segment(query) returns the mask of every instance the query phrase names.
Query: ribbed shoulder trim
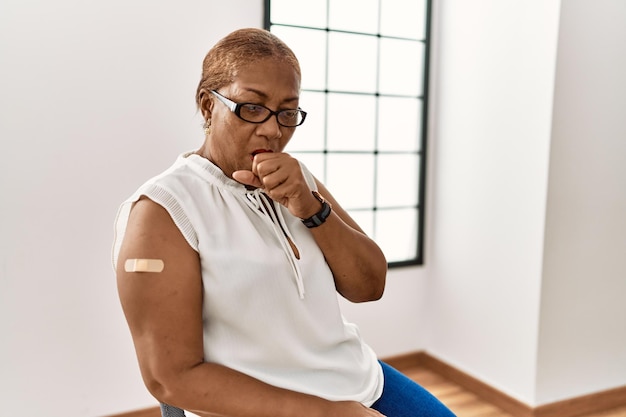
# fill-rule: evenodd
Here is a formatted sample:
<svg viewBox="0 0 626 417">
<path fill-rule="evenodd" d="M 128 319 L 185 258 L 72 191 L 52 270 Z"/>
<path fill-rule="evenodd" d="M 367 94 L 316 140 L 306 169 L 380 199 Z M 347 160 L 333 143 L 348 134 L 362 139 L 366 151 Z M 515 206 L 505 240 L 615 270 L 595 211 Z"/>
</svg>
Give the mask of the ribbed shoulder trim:
<svg viewBox="0 0 626 417">
<path fill-rule="evenodd" d="M 148 183 L 143 186 L 121 205 L 117 212 L 114 229 L 114 236 L 112 252 L 112 266 L 115 271 L 119 253 L 124 237 L 131 209 L 133 205 L 140 197 L 144 195 L 163 207 L 164 207 L 187 242 L 197 253 L 199 251 L 198 238 L 196 232 L 187 216 L 177 200 L 168 190 L 154 183 Z"/>
<path fill-rule="evenodd" d="M 138 191 L 136 200 L 143 194 L 166 209 L 172 219 L 190 246 L 196 251 L 198 251 L 198 237 L 189 219 L 175 197 L 168 191 L 164 188 L 156 184 L 147 184 Z"/>
</svg>

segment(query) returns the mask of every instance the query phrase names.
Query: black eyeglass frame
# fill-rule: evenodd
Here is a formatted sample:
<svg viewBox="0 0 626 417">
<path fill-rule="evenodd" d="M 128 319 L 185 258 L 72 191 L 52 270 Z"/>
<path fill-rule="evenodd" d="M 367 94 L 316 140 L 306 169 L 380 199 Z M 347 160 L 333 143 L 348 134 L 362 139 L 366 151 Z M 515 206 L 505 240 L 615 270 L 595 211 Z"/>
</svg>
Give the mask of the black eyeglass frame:
<svg viewBox="0 0 626 417">
<path fill-rule="evenodd" d="M 273 116 L 275 116 L 278 124 L 284 127 L 288 127 L 290 128 L 299 126 L 303 124 L 306 118 L 307 112 L 298 107 L 297 109 L 285 109 L 277 111 L 274 111 L 262 105 L 254 103 L 237 103 L 220 94 L 215 90 L 211 90 L 211 93 L 217 97 L 220 101 L 228 107 L 230 111 L 234 113 L 238 117 L 243 120 L 250 123 L 259 124 L 265 123 L 268 120 Z M 261 107 L 265 109 L 269 112 L 265 119 L 258 121 L 253 121 L 245 119 L 241 114 L 242 106 L 251 105 Z M 286 112 L 291 112 L 293 111 L 298 111 L 302 117 L 299 123 L 295 125 L 286 125 L 280 122 L 279 114 Z"/>
</svg>

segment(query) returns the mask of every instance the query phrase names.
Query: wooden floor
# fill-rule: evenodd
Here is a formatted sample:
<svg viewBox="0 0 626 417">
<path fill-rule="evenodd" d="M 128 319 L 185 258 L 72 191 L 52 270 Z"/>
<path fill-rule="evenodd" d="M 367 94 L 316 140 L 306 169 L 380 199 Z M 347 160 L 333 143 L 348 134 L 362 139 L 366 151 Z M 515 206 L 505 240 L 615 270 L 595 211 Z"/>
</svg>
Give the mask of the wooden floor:
<svg viewBox="0 0 626 417">
<path fill-rule="evenodd" d="M 484 401 L 475 395 L 443 377 L 427 369 L 419 367 L 403 368 L 402 372 L 417 382 L 434 395 L 445 404 L 459 417 L 515 417 L 507 413 Z M 626 417 L 626 406 L 603 412 L 588 414 L 579 417 Z"/>
</svg>

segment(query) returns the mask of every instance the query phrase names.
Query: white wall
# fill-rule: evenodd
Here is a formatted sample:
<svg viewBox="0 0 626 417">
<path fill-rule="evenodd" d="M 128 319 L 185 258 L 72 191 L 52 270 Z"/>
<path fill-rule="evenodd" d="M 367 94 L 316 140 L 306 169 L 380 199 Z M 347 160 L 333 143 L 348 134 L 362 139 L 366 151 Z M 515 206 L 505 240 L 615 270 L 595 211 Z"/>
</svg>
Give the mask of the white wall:
<svg viewBox="0 0 626 417">
<path fill-rule="evenodd" d="M 449 0 L 437 3 L 437 40 L 435 126 L 431 164 L 435 164 L 434 206 L 429 215 L 433 237 L 431 272 L 428 289 L 428 300 L 433 326 L 427 346 L 438 357 L 528 403 L 534 400 L 534 386 L 544 218 L 551 122 L 552 87 L 557 43 L 558 1 Z"/>
<path fill-rule="evenodd" d="M 431 327 L 426 347 L 433 354 L 533 407 L 626 384 L 626 304 L 622 301 L 626 290 L 626 172 L 625 83 L 626 5 L 620 0 L 536 0 L 532 1 L 444 0 L 436 2 L 437 46 L 433 142 L 430 163 L 435 165 L 432 208 L 429 215 L 433 237 L 426 292 Z"/>
<path fill-rule="evenodd" d="M 199 146 L 203 137 L 200 118 L 196 113 L 194 99 L 203 57 L 216 40 L 237 27 L 262 25 L 263 2 L 246 0 L 194 0 L 182 2 L 161 1 L 3 0 L 0 4 L 0 280 L 0 402 L 4 416 L 94 417 L 155 405 L 141 382 L 129 334 L 119 306 L 109 255 L 112 238 L 112 225 L 118 204 L 144 180 L 168 166 L 178 153 Z M 346 305 L 346 315 L 361 324 L 363 333 L 382 357 L 420 349 L 419 316 L 414 294 L 421 294 L 423 271 L 413 267 L 392 273 L 384 302 L 357 306 Z"/>
<path fill-rule="evenodd" d="M 546 228 L 537 373 L 537 402 L 542 403 L 602 390 L 626 384 L 626 224 L 626 62 L 626 2 L 619 0 L 569 0 L 562 3 L 559 46 L 556 76 Z"/>
<path fill-rule="evenodd" d="M 342 309 L 345 317 L 359 325 L 362 336 L 374 349 L 380 358 L 385 358 L 405 353 L 427 350 L 426 339 L 429 317 L 428 312 L 424 310 L 427 295 L 426 284 L 429 277 L 427 268 L 421 267 L 407 267 L 390 270 L 384 295 L 382 299 L 373 303 L 353 304 L 342 299 Z"/>
</svg>

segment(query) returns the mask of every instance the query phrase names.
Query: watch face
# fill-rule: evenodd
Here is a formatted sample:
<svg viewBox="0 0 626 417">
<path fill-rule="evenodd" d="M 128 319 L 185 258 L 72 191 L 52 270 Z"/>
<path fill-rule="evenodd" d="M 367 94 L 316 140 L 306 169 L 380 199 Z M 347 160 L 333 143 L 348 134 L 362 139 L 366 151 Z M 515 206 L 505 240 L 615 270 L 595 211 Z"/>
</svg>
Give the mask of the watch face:
<svg viewBox="0 0 626 417">
<path fill-rule="evenodd" d="M 314 190 L 312 193 L 316 199 L 322 203 L 326 202 L 319 192 Z"/>
</svg>

